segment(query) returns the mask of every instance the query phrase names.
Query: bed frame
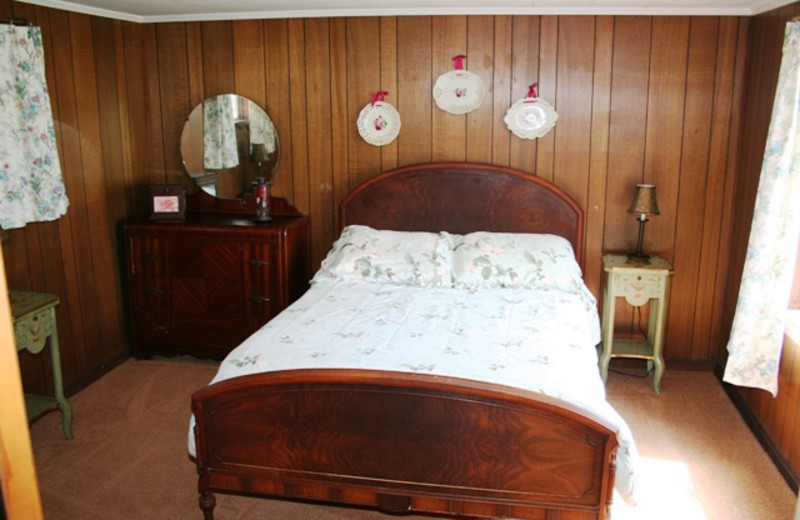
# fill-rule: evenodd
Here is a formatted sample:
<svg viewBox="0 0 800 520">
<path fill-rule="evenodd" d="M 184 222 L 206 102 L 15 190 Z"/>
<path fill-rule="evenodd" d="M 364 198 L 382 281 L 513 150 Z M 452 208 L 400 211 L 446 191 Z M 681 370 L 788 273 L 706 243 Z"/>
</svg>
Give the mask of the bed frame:
<svg viewBox="0 0 800 520">
<path fill-rule="evenodd" d="M 227 380 L 197 391 L 193 396 L 199 500 L 205 520 L 213 519 L 216 491 L 364 506 L 392 513 L 418 512 L 462 517 L 579 520 L 608 518 L 612 498 L 617 445 L 616 428 L 600 417 L 557 399 L 505 386 L 438 376 L 381 371 L 324 369 L 262 373 Z M 438 163 L 410 166 L 377 175 L 354 189 L 340 204 L 340 225 L 362 224 L 384 229 L 465 232 L 476 230 L 560 234 L 571 241 L 579 261 L 583 255 L 583 211 L 564 191 L 533 175 L 502 167 L 463 163 Z"/>
</svg>

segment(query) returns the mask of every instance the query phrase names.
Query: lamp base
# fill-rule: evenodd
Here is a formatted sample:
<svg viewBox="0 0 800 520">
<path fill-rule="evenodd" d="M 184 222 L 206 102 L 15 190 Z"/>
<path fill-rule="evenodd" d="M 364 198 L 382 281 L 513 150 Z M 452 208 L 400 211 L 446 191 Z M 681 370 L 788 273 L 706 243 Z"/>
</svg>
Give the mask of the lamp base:
<svg viewBox="0 0 800 520">
<path fill-rule="evenodd" d="M 639 225 L 638 239 L 636 251 L 627 255 L 628 259 L 628 263 L 632 263 L 645 264 L 649 263 L 650 255 L 643 252 L 643 242 L 644 226 L 647 221 L 646 214 L 641 214 L 638 219 Z"/>
<path fill-rule="evenodd" d="M 650 255 L 639 251 L 627 254 L 628 261 L 625 263 L 635 265 L 646 265 L 650 263 Z"/>
<path fill-rule="evenodd" d="M 650 257 L 651 256 L 641 251 L 635 251 L 637 252 L 628 253 L 627 256 L 630 259 L 632 259 L 649 260 Z"/>
</svg>

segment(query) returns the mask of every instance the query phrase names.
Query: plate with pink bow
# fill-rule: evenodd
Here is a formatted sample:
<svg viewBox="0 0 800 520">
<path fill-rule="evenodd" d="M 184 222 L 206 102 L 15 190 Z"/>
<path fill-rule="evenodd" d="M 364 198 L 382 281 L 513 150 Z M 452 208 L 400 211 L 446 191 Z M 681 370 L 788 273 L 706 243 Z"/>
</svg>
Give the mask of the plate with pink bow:
<svg viewBox="0 0 800 520">
<path fill-rule="evenodd" d="M 384 101 L 384 97 L 389 93 L 385 91 L 381 91 L 374 94 L 372 102 L 366 105 L 362 110 L 358 118 L 357 124 L 361 137 L 367 142 L 376 146 L 382 146 L 391 143 L 399 134 L 401 126 L 401 122 L 399 114 L 395 108 L 390 104 Z"/>
<path fill-rule="evenodd" d="M 453 58 L 454 69 L 439 76 L 433 88 L 433 96 L 436 103 L 439 108 L 452 114 L 463 114 L 473 111 L 481 105 L 485 95 L 485 87 L 482 80 L 478 75 L 463 69 L 463 60 L 466 56 L 460 55 Z"/>
</svg>

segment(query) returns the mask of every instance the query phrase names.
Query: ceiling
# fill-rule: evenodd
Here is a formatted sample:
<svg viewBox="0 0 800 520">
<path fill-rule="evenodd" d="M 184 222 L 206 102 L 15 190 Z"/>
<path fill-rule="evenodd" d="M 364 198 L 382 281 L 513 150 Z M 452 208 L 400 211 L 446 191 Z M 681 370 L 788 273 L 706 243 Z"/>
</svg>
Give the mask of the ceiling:
<svg viewBox="0 0 800 520">
<path fill-rule="evenodd" d="M 795 0 L 235 0 L 33 0 L 17 0 L 21 2 L 110 18 L 142 23 L 161 22 L 274 18 L 403 15 L 445 15 L 449 14 L 502 15 L 695 15 L 750 16 L 792 3 Z"/>
</svg>

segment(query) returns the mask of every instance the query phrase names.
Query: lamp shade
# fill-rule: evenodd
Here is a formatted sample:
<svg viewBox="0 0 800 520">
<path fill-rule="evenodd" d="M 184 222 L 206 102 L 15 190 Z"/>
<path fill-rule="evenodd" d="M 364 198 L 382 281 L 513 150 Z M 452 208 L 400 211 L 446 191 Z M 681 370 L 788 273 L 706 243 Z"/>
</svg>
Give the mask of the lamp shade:
<svg viewBox="0 0 800 520">
<path fill-rule="evenodd" d="M 656 189 L 655 185 L 649 184 L 637 184 L 636 192 L 633 200 L 628 210 L 629 213 L 647 215 L 656 215 L 660 214 L 656 197 Z"/>
</svg>

